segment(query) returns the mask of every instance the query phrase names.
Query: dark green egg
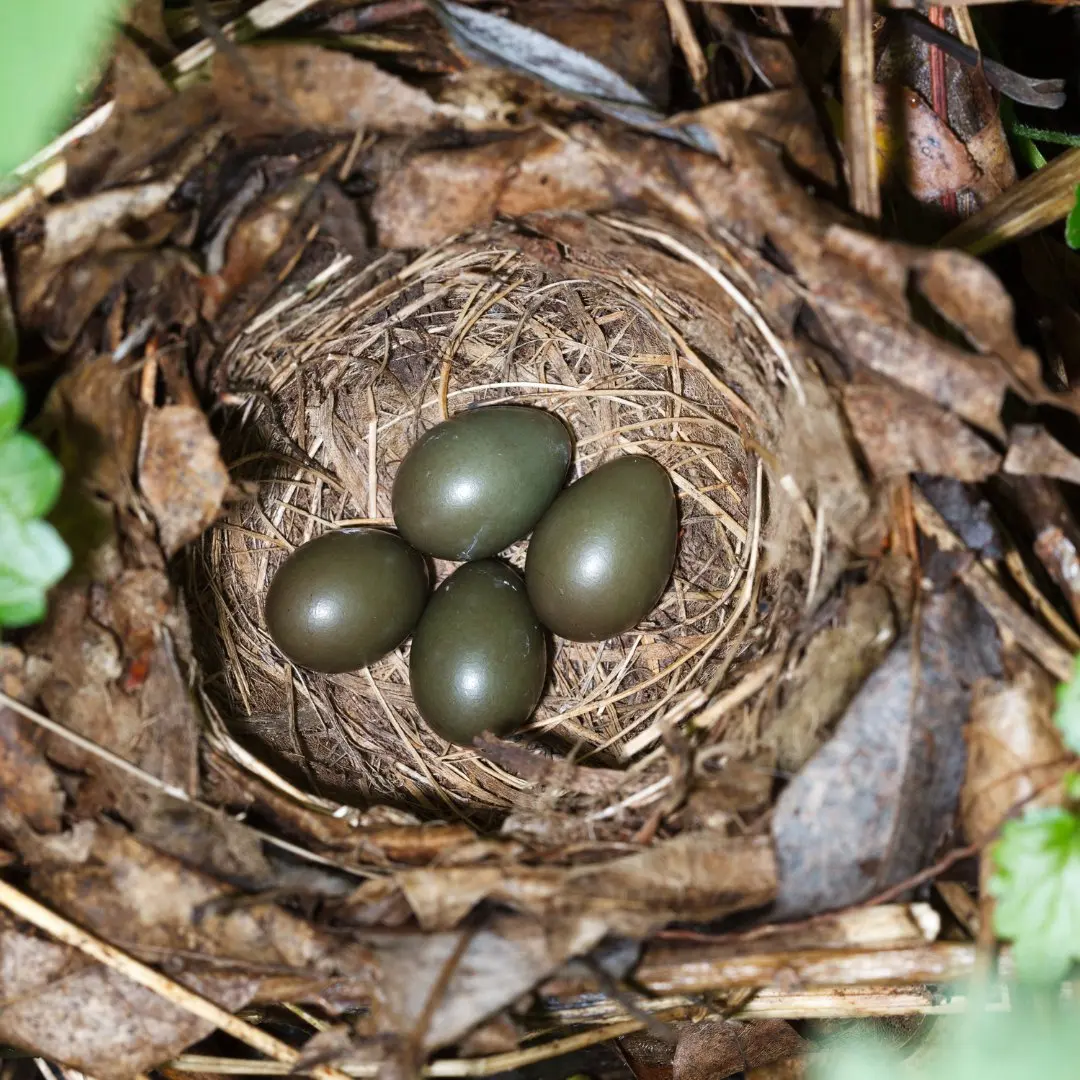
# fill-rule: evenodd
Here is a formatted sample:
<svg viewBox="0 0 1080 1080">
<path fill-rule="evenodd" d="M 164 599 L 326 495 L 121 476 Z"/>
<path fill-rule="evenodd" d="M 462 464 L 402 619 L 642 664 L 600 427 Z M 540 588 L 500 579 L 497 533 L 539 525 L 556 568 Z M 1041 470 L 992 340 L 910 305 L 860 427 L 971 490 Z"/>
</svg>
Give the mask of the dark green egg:
<svg viewBox="0 0 1080 1080">
<path fill-rule="evenodd" d="M 664 468 L 649 457 L 633 455 L 614 460 L 585 475 L 563 492 L 537 525 L 527 550 L 526 577 L 529 596 L 541 622 L 555 633 L 570 640 L 591 641 L 618 635 L 636 626 L 656 605 L 672 572 L 677 540 L 676 502 L 671 482 Z"/>
<path fill-rule="evenodd" d="M 297 548 L 280 567 L 266 595 L 265 619 L 272 639 L 289 659 L 301 666 L 325 673 L 337 673 L 365 667 L 390 652 L 409 635 L 423 611 L 428 594 L 429 580 L 427 566 L 422 556 L 396 534 L 376 529 L 362 528 L 330 532 Z"/>
<path fill-rule="evenodd" d="M 436 590 L 415 632 L 410 654 L 410 680 L 414 700 L 424 720 L 444 739 L 467 746 L 482 732 L 506 734 L 524 723 L 534 711 L 546 679 L 547 654 L 545 634 L 529 602 L 524 582 L 514 570 L 499 561 L 489 560 L 462 565 Z"/>
<path fill-rule="evenodd" d="M 466 412 L 427 431 L 410 450 L 398 469 L 392 495 L 393 515 L 398 529 L 413 546 L 431 555 L 449 560 L 470 560 L 490 557 L 528 534 L 557 495 L 563 483 L 571 456 L 571 440 L 566 427 L 556 416 L 535 408 L 519 406 L 492 406 Z"/>
</svg>

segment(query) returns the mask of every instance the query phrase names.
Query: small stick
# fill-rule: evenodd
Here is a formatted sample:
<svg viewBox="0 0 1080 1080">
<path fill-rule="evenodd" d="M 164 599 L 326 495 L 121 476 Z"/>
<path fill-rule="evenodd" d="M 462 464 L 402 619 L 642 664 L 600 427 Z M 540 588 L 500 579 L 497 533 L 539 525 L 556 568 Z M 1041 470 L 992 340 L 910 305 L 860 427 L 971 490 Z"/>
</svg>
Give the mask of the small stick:
<svg viewBox="0 0 1080 1080">
<path fill-rule="evenodd" d="M 76 925 L 0 879 L 0 905 L 66 945 L 73 947 L 134 982 L 150 990 L 176 1006 L 213 1024 L 218 1028 L 270 1058 L 294 1067 L 301 1059 L 300 1052 L 266 1032 L 240 1019 L 206 998 L 185 987 Z M 322 1080 L 345 1080 L 345 1074 L 329 1066 L 318 1066 L 311 1069 L 311 1074 Z"/>
<path fill-rule="evenodd" d="M 702 103 L 707 104 L 709 99 L 707 83 L 708 75 L 708 63 L 695 32 L 684 0 L 664 0 L 673 37 L 684 56 L 695 87 Z"/>
<path fill-rule="evenodd" d="M 850 200 L 855 211 L 871 219 L 880 219 L 881 207 L 875 134 L 875 119 L 873 99 L 873 0 L 843 0 L 843 72 L 844 146 L 849 172 Z"/>
</svg>

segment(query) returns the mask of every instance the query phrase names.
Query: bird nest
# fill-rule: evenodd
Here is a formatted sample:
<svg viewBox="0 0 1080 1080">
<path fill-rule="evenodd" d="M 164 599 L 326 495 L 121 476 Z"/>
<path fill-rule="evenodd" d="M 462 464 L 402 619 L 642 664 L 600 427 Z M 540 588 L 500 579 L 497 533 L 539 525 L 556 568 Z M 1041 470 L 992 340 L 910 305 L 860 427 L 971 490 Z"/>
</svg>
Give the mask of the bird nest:
<svg viewBox="0 0 1080 1080">
<path fill-rule="evenodd" d="M 526 230 L 506 226 L 446 243 L 413 259 L 385 255 L 358 271 L 334 266 L 259 315 L 227 350 L 215 375 L 224 405 L 219 434 L 238 497 L 188 554 L 188 594 L 204 699 L 241 758 L 295 791 L 357 806 L 395 805 L 426 819 L 459 816 L 486 830 L 547 834 L 559 819 L 591 838 L 631 835 L 688 788 L 673 762 L 686 748 L 686 730 L 698 749 L 691 767 L 705 783 L 731 760 L 749 761 L 766 801 L 774 763 L 758 745 L 759 709 L 740 708 L 760 687 L 761 659 L 785 640 L 786 597 L 803 601 L 807 576 L 821 570 L 809 543 L 780 543 L 766 462 L 775 466 L 782 402 L 799 380 L 791 360 L 730 282 L 711 280 L 695 265 L 693 246 L 666 233 L 666 253 L 642 236 L 654 227 L 631 220 L 585 221 L 568 217 Z M 327 676 L 292 666 L 272 644 L 263 617 L 263 597 L 278 566 L 295 547 L 329 530 L 356 525 L 392 526 L 390 488 L 408 447 L 430 426 L 473 406 L 511 403 L 543 407 L 564 419 L 576 439 L 571 479 L 625 453 L 648 453 L 667 468 L 678 495 L 680 531 L 675 573 L 657 608 L 631 633 L 592 644 L 554 639 L 548 685 L 533 720 L 510 741 L 490 740 L 475 748 L 453 747 L 423 724 L 409 694 L 408 643 L 366 670 Z M 513 566 L 523 566 L 525 541 L 504 553 Z M 437 581 L 453 566 L 436 562 Z"/>
</svg>

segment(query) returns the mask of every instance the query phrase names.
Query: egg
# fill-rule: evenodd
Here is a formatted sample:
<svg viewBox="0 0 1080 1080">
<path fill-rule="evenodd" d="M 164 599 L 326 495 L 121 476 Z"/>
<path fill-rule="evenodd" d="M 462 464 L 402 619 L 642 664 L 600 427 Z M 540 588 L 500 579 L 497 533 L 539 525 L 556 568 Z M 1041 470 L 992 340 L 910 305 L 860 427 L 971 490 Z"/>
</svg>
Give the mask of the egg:
<svg viewBox="0 0 1080 1080">
<path fill-rule="evenodd" d="M 560 495 L 535 529 L 527 552 L 526 579 L 529 597 L 542 623 L 559 636 L 575 641 L 594 641 L 621 634 L 637 625 L 655 607 L 673 570 L 677 538 L 676 502 L 670 478 L 662 466 L 650 457 L 633 455 L 614 460 L 583 476 Z"/>
<path fill-rule="evenodd" d="M 416 629 L 410 653 L 410 681 L 414 701 L 423 719 L 444 739 L 467 746 L 483 731 L 504 735 L 523 724 L 533 712 L 541 696 L 547 673 L 546 636 L 529 602 L 524 582 L 514 570 L 499 561 L 489 560 L 463 564 L 436 590 Z"/>
<path fill-rule="evenodd" d="M 265 619 L 271 637 L 284 654 L 297 665 L 326 673 L 339 673 L 365 667 L 389 653 L 405 639 L 419 620 L 429 594 L 429 576 L 425 559 L 396 534 L 377 529 L 343 529 L 319 537 L 297 548 L 280 567 L 268 590 L 265 603 Z"/>
<path fill-rule="evenodd" d="M 407 453 L 396 474 L 392 495 L 393 516 L 398 530 L 413 546 L 430 555 L 448 560 L 479 560 L 495 554 L 528 534 L 554 499 L 564 482 L 571 455 L 571 440 L 567 428 L 556 416 L 538 409 L 521 406 L 492 406 L 465 412 L 428 430 Z"/>
</svg>

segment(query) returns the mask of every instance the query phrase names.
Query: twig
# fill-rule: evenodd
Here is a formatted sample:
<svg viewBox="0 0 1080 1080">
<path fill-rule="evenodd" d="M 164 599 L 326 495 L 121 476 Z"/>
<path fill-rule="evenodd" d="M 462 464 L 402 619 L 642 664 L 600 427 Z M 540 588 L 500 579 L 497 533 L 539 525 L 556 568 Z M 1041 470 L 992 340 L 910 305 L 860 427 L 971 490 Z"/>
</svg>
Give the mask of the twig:
<svg viewBox="0 0 1080 1080">
<path fill-rule="evenodd" d="M 850 200 L 855 211 L 871 219 L 880 219 L 881 205 L 875 132 L 875 120 L 873 86 L 874 49 L 873 42 L 873 0 L 843 0 L 843 81 L 844 145 L 849 174 Z"/>
<path fill-rule="evenodd" d="M 963 248 L 974 254 L 983 254 L 1003 244 L 1029 234 L 1065 218 L 1075 204 L 1075 188 L 1080 179 L 1080 147 L 1065 152 L 1043 168 L 1016 184 L 950 232 L 939 242 L 939 246 Z"/>
<path fill-rule="evenodd" d="M 708 63 L 695 32 L 686 7 L 685 0 L 664 0 L 673 36 L 683 54 L 693 82 L 702 103 L 708 103 Z"/>
<path fill-rule="evenodd" d="M 204 997 L 194 992 L 81 928 L 0 879 L 0 905 L 62 943 L 77 949 L 110 969 L 157 994 L 177 1007 L 203 1019 L 252 1048 L 292 1068 L 301 1058 L 300 1052 L 266 1032 L 240 1019 Z M 310 1073 L 322 1080 L 344 1080 L 344 1074 L 328 1066 L 316 1066 Z"/>
</svg>

